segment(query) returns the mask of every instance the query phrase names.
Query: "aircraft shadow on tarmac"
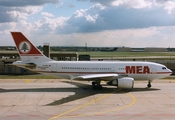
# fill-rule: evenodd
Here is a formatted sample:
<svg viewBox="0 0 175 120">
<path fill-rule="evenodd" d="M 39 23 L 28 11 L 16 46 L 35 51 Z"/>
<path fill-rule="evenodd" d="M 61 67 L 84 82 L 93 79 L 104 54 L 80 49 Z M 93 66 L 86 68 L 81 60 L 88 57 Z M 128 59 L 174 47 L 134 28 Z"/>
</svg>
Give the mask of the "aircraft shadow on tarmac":
<svg viewBox="0 0 175 120">
<path fill-rule="evenodd" d="M 119 89 L 114 86 L 115 87 L 109 88 L 105 87 L 105 85 L 103 85 L 103 89 L 99 90 L 93 90 L 91 85 L 79 83 L 77 82 L 72 82 L 64 81 L 64 83 L 67 83 L 78 87 L 72 88 L 73 87 L 69 88 L 34 88 L 18 89 L 0 89 L 0 93 L 11 92 L 74 92 L 75 94 L 55 101 L 51 103 L 44 105 L 47 106 L 52 106 L 61 105 L 70 102 L 87 97 L 98 94 L 109 94 L 107 93 L 116 94 L 122 94 L 130 92 L 134 92 L 151 91 L 159 90 L 161 89 L 149 88 L 133 88 L 131 91 Z"/>
</svg>

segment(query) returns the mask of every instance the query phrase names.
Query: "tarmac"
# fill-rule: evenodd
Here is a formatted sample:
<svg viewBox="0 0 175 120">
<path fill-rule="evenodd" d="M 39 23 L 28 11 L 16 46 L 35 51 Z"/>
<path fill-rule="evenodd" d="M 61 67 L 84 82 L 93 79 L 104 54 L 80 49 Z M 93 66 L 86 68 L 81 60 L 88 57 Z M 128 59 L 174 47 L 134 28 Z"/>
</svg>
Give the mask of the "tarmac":
<svg viewBox="0 0 175 120">
<path fill-rule="evenodd" d="M 105 82 L 102 82 L 103 88 L 102 90 L 93 90 L 90 82 L 77 81 L 73 81 L 62 79 L 0 79 L 0 120 L 59 120 L 57 119 L 66 120 L 99 120 L 108 120 L 106 119 L 115 120 L 141 120 L 155 119 L 162 120 L 175 120 L 175 80 L 154 80 L 152 83 L 152 88 L 146 88 L 147 84 L 147 81 L 143 81 L 135 82 L 134 87 L 131 91 L 119 89 L 116 88 L 116 86 L 111 86 L 105 85 Z"/>
</svg>

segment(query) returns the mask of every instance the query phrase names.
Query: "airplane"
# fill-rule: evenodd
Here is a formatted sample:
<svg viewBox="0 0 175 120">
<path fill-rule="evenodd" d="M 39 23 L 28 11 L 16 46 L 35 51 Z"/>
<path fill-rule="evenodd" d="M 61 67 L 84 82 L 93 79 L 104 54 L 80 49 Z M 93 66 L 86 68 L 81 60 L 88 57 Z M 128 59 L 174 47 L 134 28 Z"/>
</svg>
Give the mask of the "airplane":
<svg viewBox="0 0 175 120">
<path fill-rule="evenodd" d="M 172 74 L 172 71 L 169 69 L 164 65 L 158 63 L 142 61 L 56 61 L 51 59 L 47 57 L 35 46 L 20 32 L 11 32 L 11 34 L 13 38 L 17 48 L 19 54 L 21 59 L 21 61 L 17 61 L 13 62 L 13 65 L 28 69 L 35 72 L 47 75 L 55 76 L 67 79 L 73 80 L 92 81 L 93 90 L 94 89 L 102 89 L 102 85 L 100 84 L 102 80 L 107 82 L 108 85 L 113 85 L 118 87 L 116 88 L 127 89 L 132 89 L 134 86 L 134 82 L 135 80 L 144 81 L 148 81 L 147 87 L 149 88 L 151 87 L 151 83 L 154 79 L 158 79 L 163 78 Z"/>
</svg>

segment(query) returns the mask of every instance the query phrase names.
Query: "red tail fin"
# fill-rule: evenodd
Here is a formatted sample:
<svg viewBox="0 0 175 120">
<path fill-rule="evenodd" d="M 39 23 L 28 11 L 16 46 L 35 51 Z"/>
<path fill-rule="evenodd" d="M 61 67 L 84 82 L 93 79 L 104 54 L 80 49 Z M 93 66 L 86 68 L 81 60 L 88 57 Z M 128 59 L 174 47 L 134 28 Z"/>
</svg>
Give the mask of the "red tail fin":
<svg viewBox="0 0 175 120">
<path fill-rule="evenodd" d="M 32 55 L 37 55 L 35 54 L 39 55 L 43 55 L 42 54 L 29 40 L 20 32 L 11 32 L 13 38 L 19 53 L 22 55 L 27 55 L 25 54 Z"/>
<path fill-rule="evenodd" d="M 22 61 L 31 62 L 36 62 L 47 61 L 48 61 L 52 60 L 48 58 L 39 51 L 21 32 L 11 32 L 13 38 L 19 53 L 22 60 Z"/>
</svg>

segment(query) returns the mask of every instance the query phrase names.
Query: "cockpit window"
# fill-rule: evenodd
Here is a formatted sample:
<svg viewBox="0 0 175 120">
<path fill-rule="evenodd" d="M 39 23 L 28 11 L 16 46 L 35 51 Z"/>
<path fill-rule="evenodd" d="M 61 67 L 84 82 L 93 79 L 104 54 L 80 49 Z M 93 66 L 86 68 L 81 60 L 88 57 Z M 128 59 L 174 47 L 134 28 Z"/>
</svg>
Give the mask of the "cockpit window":
<svg viewBox="0 0 175 120">
<path fill-rule="evenodd" d="M 167 67 L 162 67 L 162 70 L 165 70 L 166 68 Z"/>
</svg>

